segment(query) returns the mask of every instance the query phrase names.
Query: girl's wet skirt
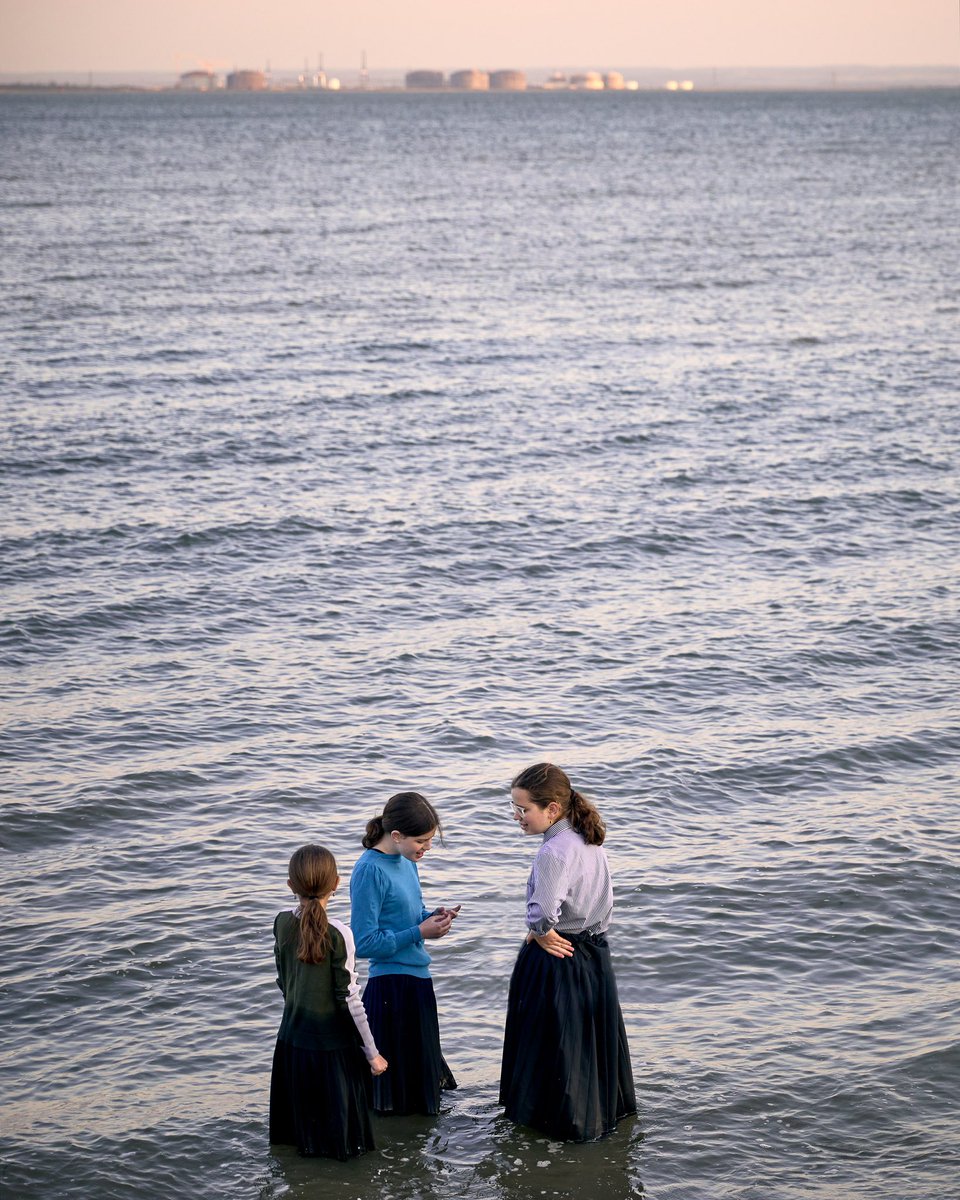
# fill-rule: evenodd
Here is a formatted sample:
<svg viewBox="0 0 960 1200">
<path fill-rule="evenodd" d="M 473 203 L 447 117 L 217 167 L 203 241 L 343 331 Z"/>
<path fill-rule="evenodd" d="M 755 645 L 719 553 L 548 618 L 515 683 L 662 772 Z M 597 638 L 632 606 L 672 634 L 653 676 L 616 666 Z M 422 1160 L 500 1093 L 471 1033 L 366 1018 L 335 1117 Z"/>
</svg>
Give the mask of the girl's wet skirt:
<svg viewBox="0 0 960 1200">
<path fill-rule="evenodd" d="M 373 1036 L 378 1048 L 389 1064 L 388 1070 L 373 1080 L 374 1108 L 380 1114 L 418 1113 L 432 1115 L 439 1112 L 441 1090 L 456 1089 L 456 1082 L 441 1053 L 437 1008 L 432 980 L 398 973 L 376 976 L 370 979 L 363 994 L 363 1001 Z"/>
<path fill-rule="evenodd" d="M 329 1157 L 344 1160 L 375 1148 L 370 1115 L 370 1070 L 361 1049 L 310 1050 L 279 1039 L 274 1053 L 270 1095 L 270 1143 L 295 1145 L 301 1155 Z"/>
<path fill-rule="evenodd" d="M 499 1098 L 509 1118 L 559 1140 L 582 1141 L 599 1138 L 611 1132 L 621 1118 L 636 1112 L 636 1100 L 628 1046 L 607 939 L 604 934 L 561 934 L 576 947 L 571 958 L 552 957 L 535 942 L 525 943 L 518 956 L 510 983 Z"/>
</svg>

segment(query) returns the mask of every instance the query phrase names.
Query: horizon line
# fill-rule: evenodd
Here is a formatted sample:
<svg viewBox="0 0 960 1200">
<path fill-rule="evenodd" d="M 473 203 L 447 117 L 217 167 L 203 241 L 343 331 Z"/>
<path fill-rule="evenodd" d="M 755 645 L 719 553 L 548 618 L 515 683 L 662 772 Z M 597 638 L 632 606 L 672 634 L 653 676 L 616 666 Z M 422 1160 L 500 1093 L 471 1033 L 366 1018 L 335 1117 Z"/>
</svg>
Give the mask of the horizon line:
<svg viewBox="0 0 960 1200">
<path fill-rule="evenodd" d="M 960 64 L 943 62 L 873 63 L 851 61 L 808 64 L 744 63 L 721 65 L 710 63 L 696 64 L 679 62 L 688 70 L 711 71 L 736 71 L 749 70 L 772 71 L 805 71 L 850 69 L 874 71 L 933 70 L 956 72 L 960 77 Z M 198 59 L 196 67 L 173 66 L 169 67 L 37 67 L 10 69 L 0 66 L 0 76 L 57 72 L 65 74 L 78 74 L 87 75 L 127 73 L 146 74 L 183 74 L 185 70 L 202 69 L 221 71 L 240 69 L 263 69 L 272 73 L 276 71 L 301 71 L 304 63 L 272 66 L 249 68 L 242 68 L 237 65 L 205 68 L 203 60 Z M 400 65 L 366 66 L 368 72 L 406 71 L 422 69 L 436 70 L 484 69 L 475 64 L 439 67 L 421 63 L 417 65 Z M 563 63 L 513 65 L 510 69 L 536 71 L 545 71 L 584 68 L 585 62 Z M 670 64 L 659 63 L 618 65 L 616 69 L 653 71 L 677 69 L 677 62 Z M 331 66 L 324 66 L 324 70 L 361 70 L 356 64 L 339 64 Z"/>
</svg>

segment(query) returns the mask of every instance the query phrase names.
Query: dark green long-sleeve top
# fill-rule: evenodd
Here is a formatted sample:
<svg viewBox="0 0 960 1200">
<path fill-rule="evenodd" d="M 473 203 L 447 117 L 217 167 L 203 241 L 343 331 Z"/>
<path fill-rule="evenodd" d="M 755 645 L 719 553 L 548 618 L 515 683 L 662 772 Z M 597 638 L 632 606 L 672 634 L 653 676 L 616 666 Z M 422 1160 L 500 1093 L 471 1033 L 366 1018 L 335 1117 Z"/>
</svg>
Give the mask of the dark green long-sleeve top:
<svg viewBox="0 0 960 1200">
<path fill-rule="evenodd" d="M 355 964 L 355 950 L 353 937 L 349 927 L 334 919 L 328 920 L 332 945 L 323 962 L 314 964 L 303 963 L 297 958 L 298 916 L 294 910 L 279 913 L 274 922 L 274 948 L 277 971 L 277 983 L 284 997 L 284 1008 L 278 1039 L 298 1047 L 315 1050 L 337 1050 L 357 1046 L 358 1036 L 368 1061 L 378 1055 L 361 999 Z"/>
</svg>

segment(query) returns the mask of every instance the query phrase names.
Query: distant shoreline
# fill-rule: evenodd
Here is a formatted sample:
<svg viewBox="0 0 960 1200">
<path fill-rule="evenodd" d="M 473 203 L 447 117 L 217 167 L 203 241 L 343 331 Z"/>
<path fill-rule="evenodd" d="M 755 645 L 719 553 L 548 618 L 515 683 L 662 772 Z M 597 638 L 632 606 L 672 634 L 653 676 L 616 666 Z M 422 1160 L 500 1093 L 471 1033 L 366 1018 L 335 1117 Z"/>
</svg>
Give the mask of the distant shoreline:
<svg viewBox="0 0 960 1200">
<path fill-rule="evenodd" d="M 165 70 L 72 70 L 61 67 L 23 71 L 0 71 L 0 92 L 126 93 L 220 92 L 256 90 L 279 94 L 325 92 L 388 94 L 461 94 L 479 92 L 521 91 L 760 92 L 864 92 L 960 89 L 960 66 L 950 63 L 868 65 L 838 62 L 807 66 L 695 66 L 690 63 L 588 66 L 559 63 L 552 67 L 519 67 L 494 71 L 474 66 L 464 70 L 381 67 L 361 71 L 345 66 L 294 69 L 250 64 L 230 69 L 205 67 L 175 73 Z"/>
<path fill-rule="evenodd" d="M 0 82 L 0 94 L 111 94 L 217 96 L 282 95 L 324 96 L 363 95 L 413 95 L 474 96 L 540 94 L 585 94 L 586 89 L 554 88 L 533 84 L 518 90 L 490 91 L 449 88 L 408 88 L 401 85 L 356 87 L 342 86 L 337 89 L 305 88 L 294 86 L 280 86 L 258 90 L 216 88 L 203 91 L 173 86 L 153 86 L 130 84 L 77 84 L 65 82 L 32 83 Z M 685 94 L 729 94 L 745 92 L 762 93 L 862 93 L 932 91 L 960 91 L 960 79 L 955 82 L 928 81 L 827 83 L 769 82 L 718 84 L 699 84 Z M 634 89 L 599 89 L 588 94 L 633 95 L 674 94 L 664 85 L 644 84 Z"/>
</svg>

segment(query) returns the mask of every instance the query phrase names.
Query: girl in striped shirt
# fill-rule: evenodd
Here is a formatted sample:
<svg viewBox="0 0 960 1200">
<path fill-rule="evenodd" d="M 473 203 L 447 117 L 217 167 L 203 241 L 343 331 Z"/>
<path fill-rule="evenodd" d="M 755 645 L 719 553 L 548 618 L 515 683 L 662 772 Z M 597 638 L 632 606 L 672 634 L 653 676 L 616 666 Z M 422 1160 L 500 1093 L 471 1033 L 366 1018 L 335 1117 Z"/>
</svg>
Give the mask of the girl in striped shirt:
<svg viewBox="0 0 960 1200">
<path fill-rule="evenodd" d="M 500 1084 L 500 1101 L 510 1119 L 561 1140 L 584 1141 L 608 1135 L 622 1118 L 637 1111 L 628 1047 L 606 935 L 614 903 L 609 868 L 602 846 L 606 831 L 599 811 L 571 785 L 565 773 L 553 764 L 539 763 L 517 774 L 511 789 L 513 816 L 525 834 L 542 837 L 527 884 L 527 937 L 516 962 L 510 984 Z"/>
</svg>

